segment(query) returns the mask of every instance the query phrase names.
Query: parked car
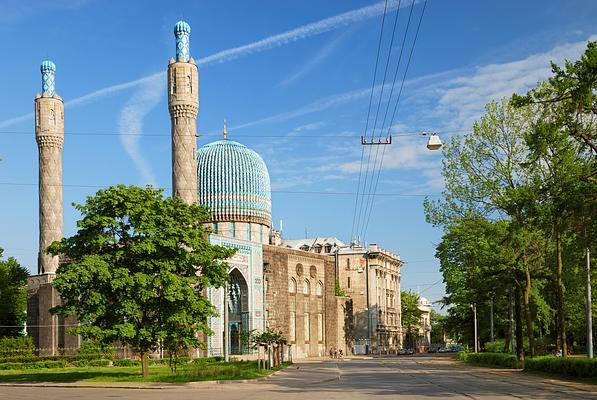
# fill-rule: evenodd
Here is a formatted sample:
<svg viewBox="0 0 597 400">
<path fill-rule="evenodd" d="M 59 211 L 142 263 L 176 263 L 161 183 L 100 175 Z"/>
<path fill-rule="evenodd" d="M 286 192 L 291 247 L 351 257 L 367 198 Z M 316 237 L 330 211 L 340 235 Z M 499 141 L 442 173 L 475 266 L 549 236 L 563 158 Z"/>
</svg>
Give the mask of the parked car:
<svg viewBox="0 0 597 400">
<path fill-rule="evenodd" d="M 454 352 L 464 351 L 466 349 L 463 346 L 459 345 L 455 345 L 450 348 L 450 349 L 453 353 Z"/>
<path fill-rule="evenodd" d="M 413 355 L 414 353 L 414 349 L 410 348 L 404 348 L 400 350 L 399 350 L 398 354 L 401 355 Z"/>
</svg>

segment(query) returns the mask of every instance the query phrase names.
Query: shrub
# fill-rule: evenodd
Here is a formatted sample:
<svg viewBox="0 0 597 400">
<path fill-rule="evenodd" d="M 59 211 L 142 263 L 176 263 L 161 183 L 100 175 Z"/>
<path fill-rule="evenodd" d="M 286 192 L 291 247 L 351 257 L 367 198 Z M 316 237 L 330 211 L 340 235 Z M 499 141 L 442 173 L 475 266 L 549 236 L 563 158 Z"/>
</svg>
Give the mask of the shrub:
<svg viewBox="0 0 597 400">
<path fill-rule="evenodd" d="M 141 364 L 141 360 L 125 359 L 120 359 L 118 360 L 114 360 L 113 363 L 114 366 L 119 366 L 119 367 L 123 366 L 127 367 L 128 366 L 140 366 Z"/>
<path fill-rule="evenodd" d="M 81 344 L 79 351 L 79 355 L 86 358 L 91 359 L 104 359 L 102 358 L 111 359 L 113 356 L 114 350 L 112 346 L 102 344 L 95 340 L 90 340 Z"/>
<path fill-rule="evenodd" d="M 543 357 L 538 357 L 526 359 L 524 369 L 526 371 L 537 371 L 550 373 L 569 377 L 586 378 L 597 378 L 597 359 L 569 357 L 564 358 L 551 356 L 541 356 Z"/>
<path fill-rule="evenodd" d="M 485 348 L 488 353 L 503 353 L 504 345 L 504 340 L 498 340 L 496 341 L 490 342 L 486 342 L 485 344 Z"/>
<path fill-rule="evenodd" d="M 0 338 L 0 357 L 23 356 L 33 356 L 35 349 L 32 338 L 28 336 L 22 336 L 20 337 L 8 337 Z"/>
<path fill-rule="evenodd" d="M 493 366 L 509 368 L 520 368 L 520 364 L 515 355 L 511 354 L 503 353 L 478 353 L 458 352 L 458 359 L 472 364 L 488 366 Z"/>
</svg>

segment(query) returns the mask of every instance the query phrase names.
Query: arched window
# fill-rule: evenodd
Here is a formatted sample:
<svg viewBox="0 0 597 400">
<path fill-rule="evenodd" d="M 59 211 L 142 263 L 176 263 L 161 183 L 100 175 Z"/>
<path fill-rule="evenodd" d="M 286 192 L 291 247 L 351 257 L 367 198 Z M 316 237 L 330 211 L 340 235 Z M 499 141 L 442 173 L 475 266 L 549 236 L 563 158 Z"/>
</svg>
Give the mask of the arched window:
<svg viewBox="0 0 597 400">
<path fill-rule="evenodd" d="M 322 296 L 323 294 L 323 284 L 320 280 L 317 284 L 316 293 L 318 296 Z"/>
<path fill-rule="evenodd" d="M 304 295 L 309 295 L 311 290 L 310 285 L 310 284 L 309 280 L 305 279 L 304 283 L 303 292 Z"/>
<path fill-rule="evenodd" d="M 289 293 L 296 293 L 297 284 L 295 279 L 293 278 L 292 277 L 289 281 Z"/>
</svg>

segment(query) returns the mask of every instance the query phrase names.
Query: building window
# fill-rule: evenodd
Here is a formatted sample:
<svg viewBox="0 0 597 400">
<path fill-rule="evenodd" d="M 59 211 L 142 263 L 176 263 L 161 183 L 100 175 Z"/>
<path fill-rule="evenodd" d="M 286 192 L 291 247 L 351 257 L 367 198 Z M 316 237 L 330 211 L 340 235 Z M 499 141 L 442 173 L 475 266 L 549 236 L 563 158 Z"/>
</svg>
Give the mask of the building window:
<svg viewBox="0 0 597 400">
<path fill-rule="evenodd" d="M 246 224 L 247 228 L 246 237 L 247 241 L 251 241 L 251 224 L 249 223 Z"/>
<path fill-rule="evenodd" d="M 289 293 L 296 293 L 297 284 L 295 279 L 293 278 L 292 277 L 289 281 Z"/>
<path fill-rule="evenodd" d="M 350 277 L 347 277 L 347 288 L 349 288 L 350 290 L 351 286 Z"/>
<path fill-rule="evenodd" d="M 317 284 L 316 294 L 319 296 L 322 296 L 323 294 L 323 284 L 320 280 Z"/>
<path fill-rule="evenodd" d="M 318 341 L 323 341 L 324 332 L 323 325 L 323 317 L 321 313 L 320 313 L 318 314 L 317 315 L 318 333 Z"/>
<path fill-rule="evenodd" d="M 291 311 L 290 314 L 290 340 L 294 342 L 296 341 L 296 313 L 293 311 Z"/>
<path fill-rule="evenodd" d="M 346 269 L 349 270 L 350 270 L 351 265 L 350 260 L 351 259 L 346 259 Z"/>
<path fill-rule="evenodd" d="M 304 282 L 303 293 L 305 295 L 309 295 L 310 293 L 310 284 L 309 280 L 306 279 Z"/>
<path fill-rule="evenodd" d="M 260 242 L 263 243 L 263 225 L 259 225 L 260 229 Z"/>
<path fill-rule="evenodd" d="M 321 253 L 322 250 L 322 246 L 320 245 L 316 245 L 314 248 L 315 252 L 317 253 Z"/>
<path fill-rule="evenodd" d="M 215 235 L 216 234 L 218 233 L 218 223 L 216 222 L 215 221 L 212 225 L 212 231 Z"/>
<path fill-rule="evenodd" d="M 309 246 L 305 245 L 302 245 L 299 249 L 303 251 L 309 251 Z"/>
<path fill-rule="evenodd" d="M 231 238 L 234 238 L 235 236 L 235 222 L 230 222 L 230 234 Z"/>
<path fill-rule="evenodd" d="M 305 341 L 309 341 L 310 339 L 310 322 L 309 317 L 310 319 L 310 314 L 308 313 L 304 313 L 304 333 Z"/>
<path fill-rule="evenodd" d="M 329 244 L 326 244 L 325 247 L 325 253 L 330 253 L 332 248 L 333 247 Z"/>
</svg>

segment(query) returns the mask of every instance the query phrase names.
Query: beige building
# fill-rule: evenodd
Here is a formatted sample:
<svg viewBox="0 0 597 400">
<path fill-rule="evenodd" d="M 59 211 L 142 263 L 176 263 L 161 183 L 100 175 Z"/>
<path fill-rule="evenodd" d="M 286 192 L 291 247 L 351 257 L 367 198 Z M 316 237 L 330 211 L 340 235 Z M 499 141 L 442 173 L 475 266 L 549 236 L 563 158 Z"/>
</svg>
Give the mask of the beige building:
<svg viewBox="0 0 597 400">
<path fill-rule="evenodd" d="M 431 322 L 430 318 L 431 312 L 431 304 L 428 299 L 421 297 L 419 298 L 418 307 L 422 314 L 420 319 L 419 332 L 419 337 L 417 341 L 418 350 L 421 352 L 427 351 L 431 343 Z"/>
<path fill-rule="evenodd" d="M 350 246 L 333 237 L 317 237 L 308 239 L 290 240 L 278 240 L 278 246 L 326 255 L 334 260 L 337 284 L 342 292 L 351 299 L 351 310 L 352 320 L 347 325 L 346 339 L 349 341 L 352 352 L 362 354 L 371 352 L 383 354 L 394 353 L 402 347 L 402 332 L 400 308 L 400 270 L 404 263 L 398 254 L 386 250 L 373 243 L 367 248 L 354 243 Z"/>
</svg>

